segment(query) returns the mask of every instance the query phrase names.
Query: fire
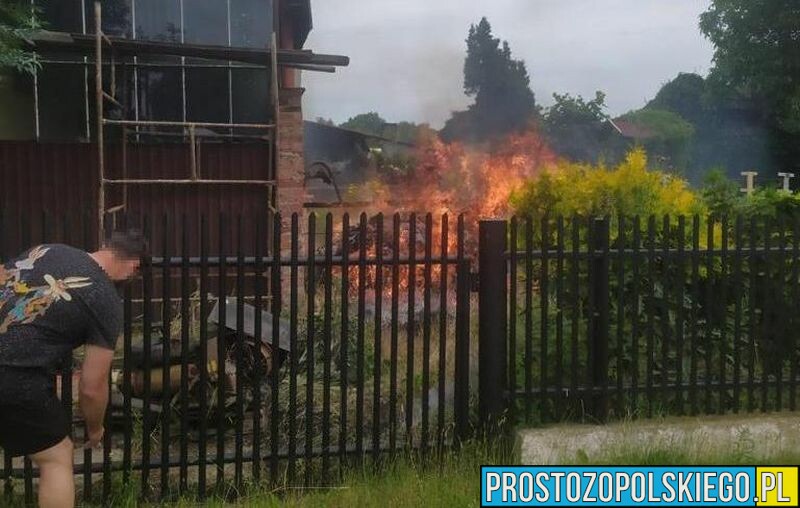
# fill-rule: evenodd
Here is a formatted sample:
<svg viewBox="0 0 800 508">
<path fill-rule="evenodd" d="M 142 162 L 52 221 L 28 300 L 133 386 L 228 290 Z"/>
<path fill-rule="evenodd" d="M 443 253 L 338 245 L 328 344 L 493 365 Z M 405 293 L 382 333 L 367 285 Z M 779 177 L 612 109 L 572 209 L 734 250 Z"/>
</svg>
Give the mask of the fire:
<svg viewBox="0 0 800 508">
<path fill-rule="evenodd" d="M 457 249 L 457 216 L 464 213 L 467 218 L 466 248 L 468 256 L 475 253 L 477 236 L 473 230 L 479 218 L 504 217 L 509 213 L 509 199 L 513 191 L 527 180 L 535 177 L 548 165 L 556 163 L 557 157 L 537 130 L 531 129 L 484 145 L 472 146 L 459 143 L 446 144 L 435 136 L 420 142 L 417 149 L 415 165 L 409 173 L 389 183 L 384 180 L 370 183 L 375 197 L 372 208 L 375 213 L 384 212 L 384 246 L 375 245 L 374 226 L 371 222 L 367 242 L 368 258 L 374 258 L 378 248 L 382 248 L 384 260 L 390 260 L 393 253 L 392 214 L 398 210 L 402 215 L 400 236 L 401 256 L 407 256 L 412 248 L 418 260 L 424 259 L 426 250 L 425 215 L 417 215 L 416 245 L 410 245 L 410 212 L 430 212 L 432 216 L 431 241 L 430 251 L 435 259 L 442 255 L 442 215 L 447 214 L 449 219 L 446 249 L 449 256 L 455 256 Z M 436 263 L 431 269 L 434 288 L 440 283 L 442 268 Z M 377 271 L 372 266 L 366 273 L 367 287 L 374 287 Z M 408 288 L 408 269 L 402 268 L 399 282 L 402 291 Z M 387 269 L 383 276 L 384 291 L 391 291 L 391 270 Z M 424 286 L 424 273 L 421 262 L 416 271 L 416 285 Z M 358 280 L 358 268 L 351 269 L 350 278 L 356 288 Z M 447 274 L 449 280 L 454 276 L 455 270 L 451 267 Z"/>
</svg>

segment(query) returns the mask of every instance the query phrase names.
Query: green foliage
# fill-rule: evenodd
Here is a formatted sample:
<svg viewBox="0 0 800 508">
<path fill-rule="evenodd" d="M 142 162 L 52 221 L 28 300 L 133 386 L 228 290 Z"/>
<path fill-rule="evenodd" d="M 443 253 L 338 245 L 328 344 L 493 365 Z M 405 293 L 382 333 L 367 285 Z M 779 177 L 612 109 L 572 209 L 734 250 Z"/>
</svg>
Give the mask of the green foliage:
<svg viewBox="0 0 800 508">
<path fill-rule="evenodd" d="M 757 109 L 767 120 L 776 137 L 773 146 L 784 164 L 794 164 L 800 151 L 797 145 L 797 137 L 800 133 L 800 34 L 800 3 L 795 0 L 713 0 L 709 9 L 701 15 L 700 28 L 716 47 L 713 67 L 710 77 L 711 83 L 724 90 L 736 90 L 758 105 Z"/>
<path fill-rule="evenodd" d="M 738 202 L 742 199 L 739 187 L 737 186 L 735 182 L 726 177 L 721 169 L 714 169 L 707 174 L 701 193 L 710 213 L 716 216 L 720 216 L 728 214 L 736 207 Z"/>
<path fill-rule="evenodd" d="M 711 212 L 718 216 L 726 216 L 731 217 L 740 216 L 747 220 L 753 218 L 759 220 L 768 219 L 788 225 L 800 218 L 800 194 L 788 192 L 774 188 L 759 188 L 751 196 L 741 193 L 737 184 L 723 175 L 720 171 L 713 171 L 707 178 L 704 186 L 701 191 L 704 201 Z"/>
<path fill-rule="evenodd" d="M 800 85 L 797 81 L 800 71 L 800 35 L 797 30 L 800 25 L 800 4 L 795 0 L 714 0 L 708 11 L 701 16 L 700 28 L 716 47 L 713 73 L 722 83 L 735 87 L 742 87 L 758 97 L 768 99 L 781 126 L 789 132 L 800 133 Z"/>
<path fill-rule="evenodd" d="M 18 72 L 33 74 L 41 67 L 38 55 L 25 49 L 26 42 L 34 32 L 43 28 L 37 16 L 39 10 L 32 8 L 30 2 L 19 0 L 4 0 L 0 5 L 0 69 L 12 69 Z"/>
<path fill-rule="evenodd" d="M 517 214 L 540 219 L 546 215 L 554 216 L 561 215 L 568 217 L 573 215 L 590 216 L 619 215 L 638 216 L 688 215 L 705 212 L 705 205 L 689 187 L 687 182 L 671 174 L 655 170 L 649 170 L 647 154 L 643 149 L 635 149 L 628 154 L 623 162 L 612 168 L 577 163 L 563 162 L 543 173 L 538 179 L 530 181 L 512 195 L 511 204 Z"/>
<path fill-rule="evenodd" d="M 646 129 L 651 136 L 641 142 L 651 155 L 662 158 L 666 164 L 672 168 L 685 169 L 689 160 L 689 151 L 695 130 L 691 124 L 676 114 L 669 111 L 645 108 L 640 110 L 631 112 L 621 118 Z"/>
<path fill-rule="evenodd" d="M 652 109 L 670 111 L 695 124 L 703 120 L 704 112 L 706 105 L 706 82 L 702 76 L 691 73 L 679 73 L 677 77 L 662 86 L 655 98 L 648 103 L 646 109 Z"/>
<path fill-rule="evenodd" d="M 524 61 L 513 59 L 509 43 L 493 36 L 491 25 L 485 17 L 477 24 L 470 27 L 467 43 L 467 54 L 464 66 L 464 90 L 467 96 L 476 99 L 466 112 L 455 112 L 442 131 L 442 137 L 447 141 L 483 141 L 497 136 L 501 136 L 525 127 L 538 111 L 533 93 L 530 88 L 530 78 Z"/>
<path fill-rule="evenodd" d="M 597 91 L 593 100 L 586 101 L 583 97 L 579 96 L 574 97 L 569 94 L 553 94 L 555 104 L 546 110 L 543 123 L 545 133 L 551 145 L 557 153 L 574 161 L 595 163 L 605 159 L 617 160 L 617 152 L 623 151 L 618 147 L 614 146 L 612 139 L 613 132 L 607 122 L 605 95 L 602 91 Z"/>
<path fill-rule="evenodd" d="M 376 112 L 363 113 L 350 118 L 347 122 L 342 123 L 340 127 L 391 140 L 406 143 L 414 143 L 430 129 L 427 124 L 417 124 L 410 122 L 389 123 Z"/>
</svg>

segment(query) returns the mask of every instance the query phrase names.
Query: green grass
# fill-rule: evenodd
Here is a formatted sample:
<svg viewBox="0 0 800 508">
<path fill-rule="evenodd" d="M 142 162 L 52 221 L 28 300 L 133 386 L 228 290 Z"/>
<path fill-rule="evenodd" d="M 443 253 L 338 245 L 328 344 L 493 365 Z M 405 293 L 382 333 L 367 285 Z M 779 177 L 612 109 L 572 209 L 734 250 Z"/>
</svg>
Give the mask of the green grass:
<svg viewBox="0 0 800 508">
<path fill-rule="evenodd" d="M 240 506 L 260 508 L 279 507 L 294 507 L 299 508 L 323 506 L 349 508 L 353 506 L 383 508 L 390 507 L 462 507 L 479 506 L 480 476 L 480 465 L 517 463 L 513 454 L 506 446 L 499 444 L 473 444 L 466 446 L 459 452 L 448 451 L 438 460 L 423 461 L 407 457 L 385 463 L 379 472 L 351 472 L 339 486 L 307 490 L 284 488 L 272 491 L 254 486 L 236 502 L 213 498 L 208 500 L 202 505 L 218 508 Z M 714 450 L 699 457 L 689 448 L 682 446 L 655 445 L 645 448 L 615 446 L 598 456 L 574 458 L 573 464 L 616 465 L 779 465 L 800 463 L 800 450 L 786 450 L 770 456 L 760 455 L 750 440 L 742 436 L 734 448 Z M 125 489 L 115 481 L 115 493 L 110 505 L 121 508 L 134 508 L 140 506 L 185 508 L 200 506 L 198 502 L 188 499 L 170 503 L 144 505 L 137 503 L 138 494 L 135 488 Z M 8 507 L 24 506 L 21 499 L 16 498 Z"/>
</svg>

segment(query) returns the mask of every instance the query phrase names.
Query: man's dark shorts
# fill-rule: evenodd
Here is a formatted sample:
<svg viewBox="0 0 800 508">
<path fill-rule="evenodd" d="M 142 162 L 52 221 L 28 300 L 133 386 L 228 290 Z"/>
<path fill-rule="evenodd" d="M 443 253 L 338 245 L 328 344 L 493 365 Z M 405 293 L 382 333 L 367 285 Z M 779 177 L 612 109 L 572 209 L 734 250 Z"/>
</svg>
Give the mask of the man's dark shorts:
<svg viewBox="0 0 800 508">
<path fill-rule="evenodd" d="M 57 444 L 68 436 L 69 426 L 66 413 L 55 393 L 52 377 L 42 370 L 38 369 L 8 368 L 0 366 L 0 445 L 6 453 L 12 456 L 29 455 L 45 450 Z"/>
</svg>

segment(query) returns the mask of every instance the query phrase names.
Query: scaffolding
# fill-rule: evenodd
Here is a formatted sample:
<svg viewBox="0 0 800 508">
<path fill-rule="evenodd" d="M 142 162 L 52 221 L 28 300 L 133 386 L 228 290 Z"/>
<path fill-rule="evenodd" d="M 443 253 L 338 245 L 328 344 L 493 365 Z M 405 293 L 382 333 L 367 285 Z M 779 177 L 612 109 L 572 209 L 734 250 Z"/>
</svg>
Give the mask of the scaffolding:
<svg viewBox="0 0 800 508">
<path fill-rule="evenodd" d="M 267 189 L 267 207 L 270 212 L 276 212 L 276 178 L 279 158 L 277 149 L 279 139 L 280 103 L 278 71 L 279 70 L 277 36 L 273 31 L 271 40 L 269 65 L 271 69 L 270 94 L 273 122 L 268 124 L 246 123 L 219 123 L 179 121 L 119 120 L 105 117 L 105 103 L 110 102 L 125 111 L 125 106 L 116 98 L 116 59 L 113 40 L 102 32 L 102 7 L 99 1 L 94 2 L 95 32 L 94 36 L 95 62 L 96 132 L 98 176 L 97 210 L 98 216 L 98 241 L 102 241 L 103 235 L 106 230 L 106 217 L 125 210 L 128 205 L 128 186 L 158 185 L 167 186 L 186 185 L 257 186 Z M 267 141 L 271 145 L 269 171 L 266 179 L 212 179 L 203 177 L 198 159 L 198 129 L 227 129 L 234 138 L 233 129 L 250 131 L 259 133 L 248 137 Z M 184 178 L 128 178 L 127 155 L 128 136 L 167 135 L 171 133 L 158 132 L 158 129 L 168 129 L 180 131 L 176 134 L 188 139 L 190 167 L 189 174 Z M 119 126 L 122 131 L 122 178 L 108 178 L 106 169 L 106 141 L 105 130 L 106 126 Z M 122 187 L 122 203 L 109 208 L 107 201 L 107 189 L 112 186 Z M 109 93 L 105 89 L 103 80 L 104 46 L 108 46 L 111 83 Z M 292 67 L 314 70 L 329 71 L 328 67 L 309 63 L 290 63 Z M 212 134 L 224 139 L 226 134 Z M 223 53 L 228 58 L 236 54 Z"/>
</svg>

